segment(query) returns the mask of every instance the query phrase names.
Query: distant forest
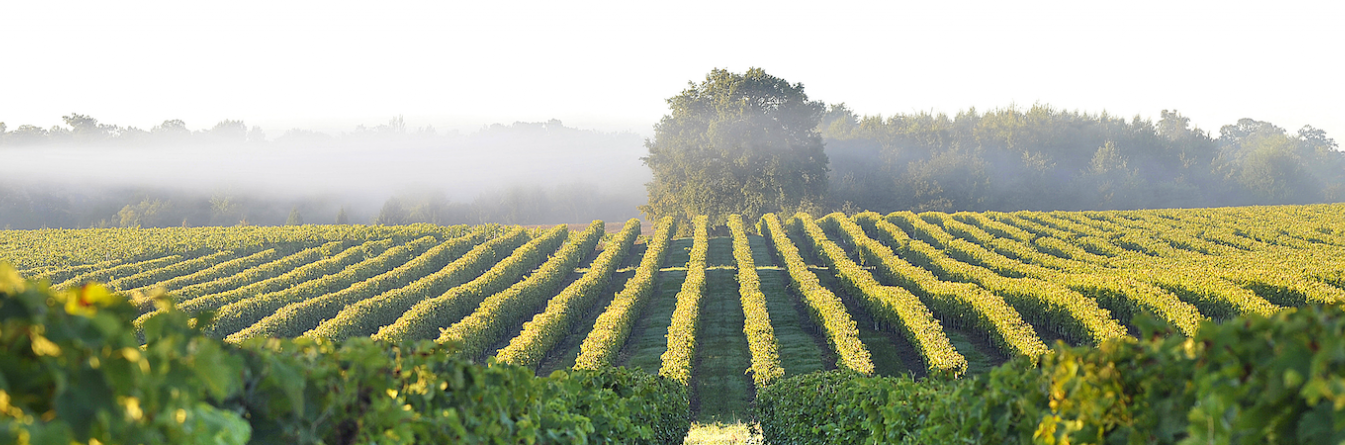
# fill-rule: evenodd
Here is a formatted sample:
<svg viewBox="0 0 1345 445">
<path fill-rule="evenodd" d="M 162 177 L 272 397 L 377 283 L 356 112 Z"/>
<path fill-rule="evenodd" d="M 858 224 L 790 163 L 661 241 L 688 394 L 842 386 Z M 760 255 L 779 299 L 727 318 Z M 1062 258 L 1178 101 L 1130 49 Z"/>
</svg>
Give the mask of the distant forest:
<svg viewBox="0 0 1345 445">
<path fill-rule="evenodd" d="M 841 103 L 827 107 L 818 127 L 829 163 L 826 200 L 806 209 L 815 213 L 869 210 L 881 211 L 1090 210 L 1315 203 L 1345 200 L 1345 154 L 1325 132 L 1307 125 L 1293 133 L 1267 122 L 1245 119 L 1220 128 L 1216 135 L 1194 127 L 1177 111 L 1163 111 L 1158 121 L 1058 110 L 1044 105 L 979 112 L 973 109 L 953 115 L 923 113 L 876 116 L 859 116 Z M 104 124 L 89 116 L 73 114 L 64 118 L 66 125 L 47 128 L 25 125 L 12 129 L 0 122 L 0 159 L 58 149 L 130 151 L 192 147 L 247 148 L 258 154 L 300 149 L 319 154 L 329 147 L 391 147 L 387 155 L 457 166 L 449 175 L 464 183 L 481 183 L 461 172 L 482 169 L 482 178 L 507 178 L 473 193 L 474 198 L 451 197 L 434 185 L 358 199 L 318 189 L 304 196 L 279 196 L 226 189 L 183 189 L 168 185 L 84 186 L 54 160 L 40 172 L 54 181 L 37 183 L 15 177 L 13 171 L 0 171 L 0 228 L 143 227 L 305 223 L 502 223 L 531 224 L 615 220 L 637 216 L 649 175 L 638 159 L 646 152 L 638 136 L 627 133 L 603 133 L 565 127 L 557 121 L 490 126 L 470 135 L 443 135 L 430 128 L 409 131 L 400 119 L 337 136 L 295 129 L 269 140 L 262 129 L 227 120 L 208 129 L 192 131 L 181 121 L 169 120 L 148 130 Z M 620 178 L 618 182 L 562 180 L 543 184 L 523 182 L 525 177 L 546 178 L 562 172 L 593 179 Z M 349 180 L 377 182 L 377 178 L 354 177 Z"/>
<path fill-rule="evenodd" d="M 1324 131 L 1307 126 L 1291 133 L 1268 122 L 1246 119 L 1221 127 L 1217 136 L 1191 126 L 1189 119 L 1174 111 L 1162 111 L 1159 121 L 1057 110 L 1041 104 L 1025 110 L 1012 107 L 981 113 L 973 109 L 953 115 L 923 113 L 860 117 L 840 103 L 829 107 L 819 125 L 829 163 L 830 207 L 848 209 L 941 211 L 1092 210 L 1291 204 L 1340 201 L 1345 199 L 1345 155 Z"/>
</svg>

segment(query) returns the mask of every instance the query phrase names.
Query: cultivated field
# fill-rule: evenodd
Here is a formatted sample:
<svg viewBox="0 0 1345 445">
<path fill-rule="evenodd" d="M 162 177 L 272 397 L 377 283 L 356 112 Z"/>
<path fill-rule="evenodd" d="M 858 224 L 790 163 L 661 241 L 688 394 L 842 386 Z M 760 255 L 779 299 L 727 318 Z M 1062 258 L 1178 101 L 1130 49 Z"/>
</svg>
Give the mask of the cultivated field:
<svg viewBox="0 0 1345 445">
<path fill-rule="evenodd" d="M 1201 322 L 1345 300 L 1345 204 L 1299 206 L 1090 212 L 832 214 L 822 218 L 768 215 L 755 222 L 731 216 L 723 226 L 713 228 L 703 216 L 692 223 L 690 238 L 675 238 L 671 219 L 659 222 L 652 234 L 632 219 L 611 234 L 601 221 L 581 229 L 496 226 L 328 226 L 0 231 L 0 260 L 12 263 L 23 277 L 48 281 L 53 288 L 73 288 L 94 280 L 130 297 L 140 312 L 137 326 L 163 309 L 162 295 L 185 312 L 215 311 L 206 334 L 235 344 L 252 337 L 370 338 L 391 341 L 423 339 L 455 344 L 458 357 L 522 365 L 544 376 L 558 370 L 630 366 L 687 385 L 693 417 L 700 422 L 752 422 L 756 390 L 788 376 L 838 368 L 878 376 L 975 376 L 1018 356 L 1038 357 L 1057 344 L 1092 345 L 1140 334 L 1132 319 L 1148 313 L 1181 334 L 1194 335 Z"/>
</svg>

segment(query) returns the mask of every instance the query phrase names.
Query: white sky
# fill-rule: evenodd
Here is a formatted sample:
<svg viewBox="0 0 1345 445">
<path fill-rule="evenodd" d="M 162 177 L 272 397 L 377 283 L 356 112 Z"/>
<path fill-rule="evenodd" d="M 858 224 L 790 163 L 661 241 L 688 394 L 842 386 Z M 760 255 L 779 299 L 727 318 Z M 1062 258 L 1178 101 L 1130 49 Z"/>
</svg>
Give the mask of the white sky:
<svg viewBox="0 0 1345 445">
<path fill-rule="evenodd" d="M 1177 109 L 1217 136 L 1218 127 L 1248 116 L 1293 130 L 1310 123 L 1345 143 L 1345 39 L 1340 32 L 1345 2 L 1115 1 L 726 2 L 548 2 L 126 1 L 0 1 L 0 119 L 12 129 L 21 124 L 53 125 L 70 112 L 92 115 L 103 122 L 149 128 L 166 119 L 179 118 L 196 130 L 224 119 L 241 119 L 275 136 L 292 127 L 332 131 L 382 123 L 403 114 L 410 128 L 426 125 L 470 131 L 486 123 L 560 119 L 570 126 L 651 133 L 651 127 L 666 111 L 665 100 L 716 66 L 741 71 L 752 65 L 804 86 L 813 99 L 846 103 L 861 114 L 992 108 L 1041 102 L 1061 108 L 1156 118 L 1162 109 Z"/>
</svg>

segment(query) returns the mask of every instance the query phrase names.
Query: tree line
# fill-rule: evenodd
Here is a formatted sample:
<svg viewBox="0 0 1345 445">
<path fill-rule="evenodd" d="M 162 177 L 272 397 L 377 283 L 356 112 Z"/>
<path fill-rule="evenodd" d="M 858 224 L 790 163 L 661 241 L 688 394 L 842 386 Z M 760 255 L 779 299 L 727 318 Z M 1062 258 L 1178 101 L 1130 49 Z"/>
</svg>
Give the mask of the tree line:
<svg viewBox="0 0 1345 445">
<path fill-rule="evenodd" d="M 829 105 L 808 99 L 801 83 L 790 83 L 755 67 L 741 74 L 717 69 L 667 101 L 671 110 L 655 127 L 655 137 L 647 141 L 645 162 L 655 177 L 647 187 L 649 202 L 640 208 L 651 219 L 670 215 L 684 222 L 699 214 L 710 215 L 712 223 L 720 226 L 728 214 L 739 213 L 750 219 L 769 212 L 891 211 L 1088 210 L 1294 204 L 1345 200 L 1345 154 L 1324 131 L 1307 125 L 1293 133 L 1268 122 L 1246 119 L 1221 127 L 1217 136 L 1191 125 L 1190 119 L 1175 111 L 1163 110 L 1159 120 L 1062 110 L 1040 104 L 1024 109 L 1012 106 L 985 112 L 969 109 L 953 115 L 929 113 L 858 115 L 843 103 Z"/>
<path fill-rule="evenodd" d="M 1345 155 L 1325 132 L 1307 125 L 1293 133 L 1268 122 L 1246 119 L 1221 127 L 1217 137 L 1191 125 L 1189 119 L 1176 111 L 1163 110 L 1159 121 L 1059 110 L 1043 104 L 1024 109 L 1010 107 L 981 113 L 972 108 L 954 115 L 923 113 L 862 117 L 840 104 L 831 106 L 818 123 L 831 159 L 832 203 L 857 208 L 926 211 L 1100 210 L 1314 203 L 1345 199 Z"/>
</svg>

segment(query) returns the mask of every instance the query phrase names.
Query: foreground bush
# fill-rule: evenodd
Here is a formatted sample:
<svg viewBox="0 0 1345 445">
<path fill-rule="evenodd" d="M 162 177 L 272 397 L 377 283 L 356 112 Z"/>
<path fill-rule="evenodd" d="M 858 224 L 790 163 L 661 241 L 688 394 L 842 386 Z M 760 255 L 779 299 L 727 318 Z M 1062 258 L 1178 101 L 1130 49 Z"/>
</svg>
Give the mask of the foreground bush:
<svg viewBox="0 0 1345 445">
<path fill-rule="evenodd" d="M 361 338 L 346 341 L 254 339 L 235 347 L 204 336 L 196 326 L 206 326 L 208 319 L 169 309 L 143 323 L 144 347 L 131 321 L 139 312 L 128 301 L 95 285 L 56 293 L 41 284 L 22 280 L 9 267 L 0 265 L 0 384 L 0 443 L 288 443 L 680 443 L 689 426 L 687 398 L 683 385 L 640 372 L 620 369 L 558 373 L 538 378 L 527 368 L 503 365 L 485 366 L 454 358 L 452 347 L 428 343 L 391 345 Z"/>
<path fill-rule="evenodd" d="M 1114 340 L 1095 348 L 1058 346 L 1035 366 L 1025 358 L 1014 360 L 984 375 L 957 381 L 930 379 L 918 382 L 908 378 L 867 378 L 839 371 L 786 378 L 757 392 L 761 426 L 766 439 L 775 444 L 866 443 L 946 444 L 950 443 L 1141 444 L 1338 444 L 1345 440 L 1345 311 L 1338 307 L 1313 307 L 1284 311 L 1269 318 L 1253 315 L 1220 324 L 1204 323 L 1194 338 L 1162 331 L 1160 322 L 1142 321 L 1143 341 Z"/>
</svg>

